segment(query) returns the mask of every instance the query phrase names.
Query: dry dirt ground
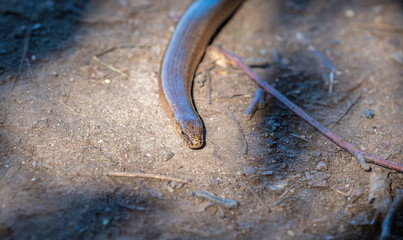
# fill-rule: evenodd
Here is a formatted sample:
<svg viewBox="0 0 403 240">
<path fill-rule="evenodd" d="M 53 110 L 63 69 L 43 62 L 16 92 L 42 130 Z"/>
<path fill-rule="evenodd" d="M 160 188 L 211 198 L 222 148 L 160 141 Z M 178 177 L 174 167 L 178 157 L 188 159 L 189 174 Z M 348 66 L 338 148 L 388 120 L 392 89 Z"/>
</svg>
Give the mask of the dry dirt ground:
<svg viewBox="0 0 403 240">
<path fill-rule="evenodd" d="M 0 239 L 168 239 L 373 239 L 380 234 L 380 221 L 371 222 L 380 210 L 375 201 L 369 201 L 370 176 L 385 179 L 386 195 L 394 197 L 402 182 L 400 174 L 374 166 L 371 172 L 365 172 L 350 155 L 326 139 L 271 97 L 266 97 L 266 106 L 260 109 L 250 121 L 244 120 L 242 116 L 252 99 L 256 85 L 237 69 L 217 67 L 212 68 L 207 58 L 200 64 L 193 90 L 194 101 L 206 127 L 207 145 L 201 150 L 189 150 L 175 134 L 158 100 L 157 81 L 160 61 L 178 19 L 191 1 L 159 0 L 102 0 L 98 1 L 2 0 L 0 5 Z M 213 45 L 220 45 L 246 58 L 259 58 L 269 61 L 269 65 L 256 69 L 264 78 L 319 121 L 361 149 L 396 162 L 403 164 L 403 52 L 403 5 L 400 1 L 362 0 L 340 1 L 298 0 L 276 1 L 250 0 L 245 2 L 215 37 Z M 150 179 L 119 178 L 106 176 L 111 171 L 154 173 L 192 181 L 186 184 Z M 193 195 L 198 189 L 240 202 L 238 207 L 227 209 Z M 329 68 L 308 47 L 313 46 L 337 68 L 333 85 L 329 79 Z M 243 155 L 243 143 L 237 128 L 229 116 L 228 108 L 240 123 L 248 145 L 248 153 Z M 365 109 L 370 109 L 374 114 L 373 118 L 366 118 Z M 210 87 L 207 72 L 211 77 L 211 104 L 208 100 Z M 274 51 L 280 56 L 276 62 Z"/>
</svg>

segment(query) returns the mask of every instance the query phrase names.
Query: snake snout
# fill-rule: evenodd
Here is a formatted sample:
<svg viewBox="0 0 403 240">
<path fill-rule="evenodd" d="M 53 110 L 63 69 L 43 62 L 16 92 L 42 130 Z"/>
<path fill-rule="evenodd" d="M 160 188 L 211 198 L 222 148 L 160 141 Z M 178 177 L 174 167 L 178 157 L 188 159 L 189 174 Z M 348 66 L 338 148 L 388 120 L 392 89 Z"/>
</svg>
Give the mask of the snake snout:
<svg viewBox="0 0 403 240">
<path fill-rule="evenodd" d="M 187 144 L 189 148 L 195 149 L 200 148 L 202 147 L 204 142 L 203 135 L 203 126 L 198 118 L 194 120 L 186 120 L 180 123 L 179 124 L 178 128 L 179 126 L 178 132 L 183 141 Z"/>
</svg>

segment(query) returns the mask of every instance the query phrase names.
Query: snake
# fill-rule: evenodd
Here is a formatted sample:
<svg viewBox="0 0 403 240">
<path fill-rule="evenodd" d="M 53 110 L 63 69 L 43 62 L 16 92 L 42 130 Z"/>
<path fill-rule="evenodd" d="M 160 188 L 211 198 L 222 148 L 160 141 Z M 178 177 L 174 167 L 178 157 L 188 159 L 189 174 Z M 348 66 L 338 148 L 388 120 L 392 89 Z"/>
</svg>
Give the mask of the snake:
<svg viewBox="0 0 403 240">
<path fill-rule="evenodd" d="M 177 24 L 166 49 L 161 62 L 158 81 L 158 90 L 161 104 L 172 124 L 174 130 L 190 149 L 201 149 L 205 144 L 205 131 L 201 118 L 197 112 L 193 102 L 191 93 L 194 75 L 197 68 L 203 56 L 207 46 L 220 27 L 235 11 L 241 4 L 243 0 L 195 0 L 189 6 Z"/>
</svg>

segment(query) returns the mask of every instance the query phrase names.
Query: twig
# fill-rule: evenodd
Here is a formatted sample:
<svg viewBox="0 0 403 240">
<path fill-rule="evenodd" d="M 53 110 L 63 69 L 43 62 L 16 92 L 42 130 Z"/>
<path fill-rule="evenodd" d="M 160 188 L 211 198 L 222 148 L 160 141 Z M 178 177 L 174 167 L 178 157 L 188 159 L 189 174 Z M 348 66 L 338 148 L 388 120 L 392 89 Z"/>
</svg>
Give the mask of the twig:
<svg viewBox="0 0 403 240">
<path fill-rule="evenodd" d="M 223 99 L 232 99 L 236 97 L 244 97 L 248 98 L 253 96 L 249 94 L 236 93 L 238 94 L 236 94 L 230 95 L 217 97 L 212 100 Z"/>
<path fill-rule="evenodd" d="M 124 44 L 118 46 L 114 46 L 103 51 L 99 53 L 92 56 L 92 59 L 97 62 L 109 69 L 120 74 L 125 77 L 132 80 L 136 80 L 129 75 L 116 68 L 112 65 L 104 62 L 99 59 L 100 57 L 105 55 L 117 49 L 122 48 L 133 48 L 137 47 L 142 48 L 147 47 L 149 46 L 142 45 Z"/>
<path fill-rule="evenodd" d="M 17 128 L 21 126 L 13 125 L 6 125 L 0 124 L 0 127 L 5 128 L 9 128 L 7 127 L 13 128 Z"/>
<path fill-rule="evenodd" d="M 361 86 L 365 79 L 365 77 L 360 77 L 360 79 L 353 85 L 346 90 L 347 93 L 349 93 L 355 90 L 359 87 Z"/>
<path fill-rule="evenodd" d="M 334 79 L 334 73 L 333 71 L 329 73 L 329 94 L 332 94 L 333 90 L 333 86 L 335 82 Z"/>
<path fill-rule="evenodd" d="M 270 63 L 265 59 L 257 58 L 247 58 L 243 60 L 245 60 L 245 64 L 246 64 L 252 68 L 266 68 L 270 67 Z"/>
<path fill-rule="evenodd" d="M 291 133 L 290 136 L 294 137 L 309 143 L 312 143 L 312 141 L 303 136 L 297 134 Z"/>
<path fill-rule="evenodd" d="M 306 122 L 319 131 L 329 139 L 358 159 L 364 157 L 367 162 L 376 164 L 396 171 L 403 172 L 403 166 L 389 161 L 361 151 L 335 134 L 311 117 L 301 109 L 289 100 L 279 92 L 266 82 L 254 71 L 244 64 L 241 58 L 231 53 L 220 48 L 216 48 L 210 47 L 207 51 L 215 51 L 219 52 L 227 58 L 227 60 L 236 65 L 240 68 L 250 77 L 261 87 L 267 92 L 289 108 L 296 114 L 306 121 Z"/>
<path fill-rule="evenodd" d="M 93 122 L 92 121 L 87 119 L 83 116 L 76 110 L 71 107 L 65 103 L 61 101 L 57 100 L 54 100 L 65 107 L 69 110 L 70 110 L 72 114 L 77 115 L 86 121 L 90 124 L 91 124 L 95 127 L 97 127 L 97 125 Z M 48 89 L 52 91 L 54 91 L 49 88 Z"/>
<path fill-rule="evenodd" d="M 319 60 L 331 71 L 329 74 L 329 94 L 332 94 L 334 81 L 334 74 L 337 70 L 337 69 L 322 53 L 313 46 L 310 46 L 310 49 Z"/>
<path fill-rule="evenodd" d="M 265 93 L 263 89 L 259 88 L 258 87 L 255 91 L 254 97 L 250 105 L 244 114 L 244 119 L 249 120 L 252 118 L 259 107 L 259 106 L 264 104 L 264 97 Z"/>
<path fill-rule="evenodd" d="M 203 191 L 197 191 L 192 195 L 206 199 L 210 201 L 218 204 L 228 209 L 230 209 L 238 206 L 238 201 L 234 200 L 225 199 L 217 196 L 211 193 Z"/>
<path fill-rule="evenodd" d="M 248 146 L 248 145 L 244 136 L 243 131 L 239 123 L 236 119 L 232 112 L 228 109 L 227 110 L 227 111 L 230 117 L 236 125 L 240 134 L 241 137 L 244 144 L 244 148 L 243 153 L 245 155 L 247 154 Z"/>
<path fill-rule="evenodd" d="M 119 44 L 121 45 L 113 46 L 97 54 L 94 55 L 99 58 L 100 57 L 106 55 L 106 54 L 111 52 L 117 49 L 126 48 L 145 48 L 150 46 L 144 45 L 127 44 Z"/>
<path fill-rule="evenodd" d="M 354 99 L 350 105 L 346 110 L 336 121 L 332 126 L 331 128 L 333 128 L 347 115 L 352 108 L 358 101 L 361 96 L 361 93 L 359 93 Z"/>
<path fill-rule="evenodd" d="M 218 235 L 219 234 L 212 234 L 208 232 L 194 229 L 187 228 L 181 227 L 179 229 L 183 231 L 198 235 L 205 238 L 211 238 Z"/>
<path fill-rule="evenodd" d="M 283 67 L 279 56 L 277 51 L 274 47 L 272 51 L 273 57 L 277 65 L 277 69 L 278 67 L 279 69 Z"/>
<path fill-rule="evenodd" d="M 270 209 L 268 207 L 263 201 L 257 194 L 254 190 L 245 184 L 242 185 L 253 195 L 253 196 L 260 204 L 267 212 L 270 212 Z"/>
<path fill-rule="evenodd" d="M 284 197 L 274 203 L 274 206 L 276 206 L 283 201 L 287 199 L 301 200 L 303 200 L 293 196 L 287 196 L 285 197 Z"/>
<path fill-rule="evenodd" d="M 211 75 L 209 71 L 206 71 L 207 82 L 208 92 L 208 104 L 211 104 L 212 100 L 212 84 Z"/>
<path fill-rule="evenodd" d="M 365 23 L 357 22 L 353 22 L 352 21 L 351 26 L 353 29 L 354 30 L 379 30 L 395 32 L 403 32 L 403 28 L 401 27 L 392 26 L 385 24 L 378 23 L 376 24 Z"/>
<path fill-rule="evenodd" d="M 102 61 L 95 55 L 92 58 L 92 59 L 109 69 L 122 75 L 123 76 L 132 80 L 135 80 L 132 78 L 127 74 L 118 69 L 113 66 Z"/>
<path fill-rule="evenodd" d="M 116 202 L 117 205 L 131 210 L 145 211 L 145 208 L 144 207 L 140 207 L 126 204 L 122 202 Z"/>
<path fill-rule="evenodd" d="M 108 176 L 125 177 L 144 178 L 153 178 L 163 180 L 179 182 L 184 183 L 188 183 L 189 181 L 181 179 L 168 176 L 155 174 L 140 173 L 136 173 L 118 172 L 111 172 L 107 173 Z"/>
<path fill-rule="evenodd" d="M 310 49 L 319 60 L 332 72 L 336 72 L 337 70 L 337 69 L 323 54 L 318 50 L 315 47 L 311 46 L 310 45 Z"/>
<path fill-rule="evenodd" d="M 141 180 L 138 181 L 138 182 L 140 186 L 145 192 L 149 194 L 153 197 L 156 197 L 161 199 L 163 198 L 163 194 L 159 192 L 155 192 L 146 188 L 147 187 L 143 187 L 145 186 L 143 185 Z"/>
</svg>

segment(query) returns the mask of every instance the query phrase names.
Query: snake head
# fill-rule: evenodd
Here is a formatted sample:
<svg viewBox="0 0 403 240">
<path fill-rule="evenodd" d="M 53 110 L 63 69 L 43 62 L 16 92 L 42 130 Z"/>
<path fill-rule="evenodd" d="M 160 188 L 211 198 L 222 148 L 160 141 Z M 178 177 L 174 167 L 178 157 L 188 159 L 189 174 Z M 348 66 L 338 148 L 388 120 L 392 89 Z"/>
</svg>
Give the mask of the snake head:
<svg viewBox="0 0 403 240">
<path fill-rule="evenodd" d="M 189 148 L 193 149 L 197 149 L 202 147 L 204 143 L 203 131 L 204 129 L 200 119 L 196 118 L 197 119 L 182 120 L 176 121 L 175 128 L 176 133 L 178 134 L 183 141 L 187 144 Z"/>
</svg>

